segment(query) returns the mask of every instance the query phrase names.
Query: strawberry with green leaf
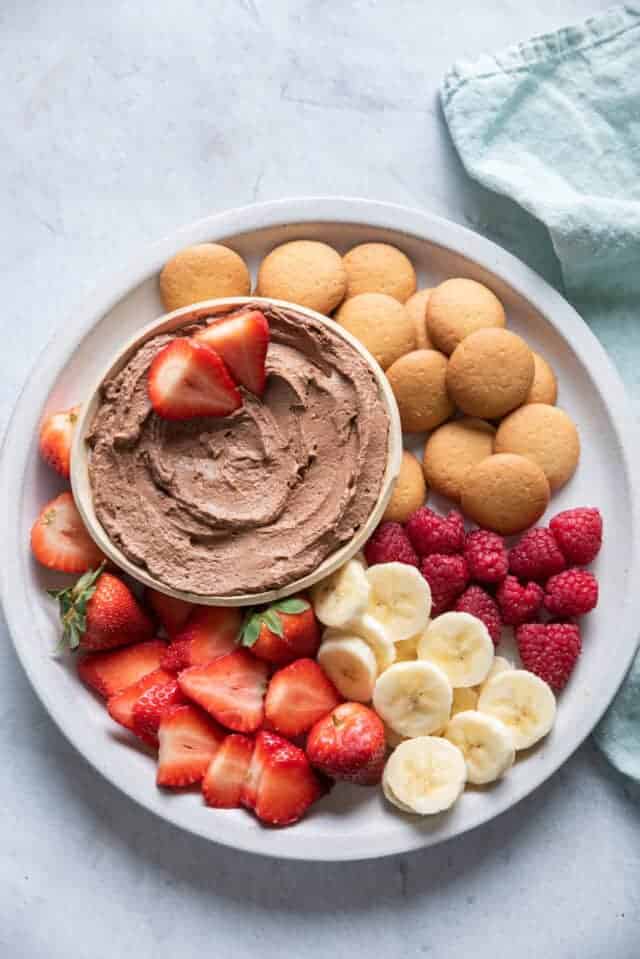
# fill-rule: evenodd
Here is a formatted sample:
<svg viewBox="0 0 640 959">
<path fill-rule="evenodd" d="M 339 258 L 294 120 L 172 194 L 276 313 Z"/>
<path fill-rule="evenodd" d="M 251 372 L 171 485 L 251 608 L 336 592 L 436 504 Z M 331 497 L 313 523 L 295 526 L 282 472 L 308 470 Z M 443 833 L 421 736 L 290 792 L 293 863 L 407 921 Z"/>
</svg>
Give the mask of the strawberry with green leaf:
<svg viewBox="0 0 640 959">
<path fill-rule="evenodd" d="M 258 658 L 275 665 L 285 665 L 301 657 L 315 657 L 320 643 L 320 628 L 310 603 L 303 597 L 291 597 L 277 601 L 263 610 L 248 610 L 241 628 L 240 639 L 241 644 L 246 647 Z"/>
<path fill-rule="evenodd" d="M 126 584 L 118 577 L 104 571 L 104 564 L 82 575 L 73 586 L 59 590 L 49 590 L 49 595 L 58 601 L 63 631 L 60 648 L 67 646 L 72 650 L 98 651 L 150 640 L 153 635 L 153 623 Z"/>
</svg>

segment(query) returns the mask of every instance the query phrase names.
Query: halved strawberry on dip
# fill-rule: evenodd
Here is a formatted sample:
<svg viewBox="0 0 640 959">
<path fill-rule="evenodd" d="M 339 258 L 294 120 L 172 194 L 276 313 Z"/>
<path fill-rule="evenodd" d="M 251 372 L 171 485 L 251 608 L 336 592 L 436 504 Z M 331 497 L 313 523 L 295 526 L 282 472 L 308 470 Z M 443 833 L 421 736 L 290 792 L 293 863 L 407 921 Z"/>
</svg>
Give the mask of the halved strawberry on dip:
<svg viewBox="0 0 640 959">
<path fill-rule="evenodd" d="M 163 418 L 171 420 L 181 420 L 201 416 L 227 416 L 242 405 L 242 398 L 224 362 L 216 352 L 204 344 L 180 336 L 158 352 L 151 363 L 148 380 L 149 398 L 156 413 Z"/>
<path fill-rule="evenodd" d="M 266 382 L 266 372 L 265 365 L 270 335 L 268 321 L 260 310 L 244 310 L 213 321 L 210 325 L 195 335 L 194 340 L 209 346 L 224 360 L 237 382 L 259 397 L 263 392 Z"/>
</svg>

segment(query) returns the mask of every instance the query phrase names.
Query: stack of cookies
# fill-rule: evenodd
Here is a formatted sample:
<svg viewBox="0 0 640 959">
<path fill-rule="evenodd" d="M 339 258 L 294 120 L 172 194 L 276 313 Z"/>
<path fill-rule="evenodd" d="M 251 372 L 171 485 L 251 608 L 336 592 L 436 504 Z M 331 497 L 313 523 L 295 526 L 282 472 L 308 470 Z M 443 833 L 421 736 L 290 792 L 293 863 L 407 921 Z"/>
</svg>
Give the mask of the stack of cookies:
<svg viewBox="0 0 640 959">
<path fill-rule="evenodd" d="M 288 301 L 330 316 L 361 341 L 386 372 L 397 401 L 405 434 L 428 434 L 422 465 L 411 453 L 405 453 L 400 476 L 385 518 L 401 522 L 426 501 L 427 486 L 460 505 L 465 514 L 479 525 L 505 535 L 520 532 L 535 523 L 546 510 L 551 494 L 563 486 L 576 471 L 580 449 L 577 429 L 568 415 L 556 406 L 557 377 L 545 359 L 530 349 L 524 339 L 507 329 L 504 305 L 488 287 L 469 278 L 451 278 L 432 289 L 418 289 L 414 267 L 403 251 L 384 243 L 361 243 L 342 256 L 326 243 L 299 239 L 274 248 L 260 264 L 255 294 Z M 252 289 L 249 271 L 241 256 L 224 246 L 207 242 L 182 251 L 166 264 L 160 276 L 160 292 L 167 311 L 214 297 L 248 295 Z"/>
</svg>

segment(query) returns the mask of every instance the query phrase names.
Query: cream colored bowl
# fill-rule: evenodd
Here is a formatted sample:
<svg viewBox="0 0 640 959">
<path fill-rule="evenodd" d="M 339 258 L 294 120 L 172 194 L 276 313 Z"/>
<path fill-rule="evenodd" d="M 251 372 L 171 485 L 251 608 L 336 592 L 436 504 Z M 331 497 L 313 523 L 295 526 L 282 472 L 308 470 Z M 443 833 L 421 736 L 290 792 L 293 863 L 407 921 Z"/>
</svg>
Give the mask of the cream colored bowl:
<svg viewBox="0 0 640 959">
<path fill-rule="evenodd" d="M 210 300 L 169 313 L 143 328 L 133 339 L 128 341 L 113 359 L 92 388 L 83 407 L 78 421 L 71 454 L 71 483 L 75 500 L 89 533 L 108 558 L 138 581 L 156 590 L 185 601 L 209 605 L 238 606 L 267 603 L 308 588 L 316 582 L 329 575 L 361 549 L 379 522 L 391 495 L 400 467 L 402 452 L 402 433 L 396 402 L 385 374 L 371 355 L 358 341 L 339 325 L 314 311 L 282 301 L 256 297 L 234 297 Z M 283 308 L 303 318 L 308 317 L 323 323 L 352 346 L 367 362 L 377 382 L 381 398 L 389 417 L 388 451 L 386 467 L 378 499 L 367 521 L 350 541 L 326 558 L 315 571 L 276 590 L 232 595 L 203 595 L 175 590 L 159 581 L 129 560 L 108 536 L 95 513 L 88 469 L 91 452 L 86 441 L 86 436 L 101 400 L 101 383 L 117 374 L 146 340 L 160 333 L 171 331 L 183 325 L 187 320 L 226 312 L 250 303 Z"/>
</svg>

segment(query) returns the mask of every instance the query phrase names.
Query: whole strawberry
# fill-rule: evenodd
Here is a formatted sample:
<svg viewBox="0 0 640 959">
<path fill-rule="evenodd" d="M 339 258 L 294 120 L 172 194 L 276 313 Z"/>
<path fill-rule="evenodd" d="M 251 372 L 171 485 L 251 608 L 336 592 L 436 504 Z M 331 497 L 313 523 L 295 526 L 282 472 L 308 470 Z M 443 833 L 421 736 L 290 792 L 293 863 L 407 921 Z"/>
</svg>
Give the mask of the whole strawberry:
<svg viewBox="0 0 640 959">
<path fill-rule="evenodd" d="M 464 547 L 465 535 L 463 520 L 461 514 L 456 511 L 450 511 L 445 518 L 427 507 L 420 507 L 408 520 L 405 527 L 409 538 L 416 552 L 422 557 L 434 554 L 452 554 L 461 553 Z"/>
<path fill-rule="evenodd" d="M 384 726 L 377 714 L 371 709 L 359 703 L 342 703 L 314 725 L 309 733 L 306 746 L 307 757 L 313 766 L 333 779 L 343 780 L 362 785 L 372 785 L 380 782 L 384 765 L 386 746 Z"/>
<path fill-rule="evenodd" d="M 520 655 L 524 668 L 537 675 L 558 692 L 564 688 L 574 668 L 581 651 L 581 638 L 579 628 L 575 623 L 546 623 L 522 624 L 516 631 L 516 638 Z"/>
<path fill-rule="evenodd" d="M 250 649 L 257 658 L 276 665 L 285 665 L 299 658 L 315 657 L 320 644 L 320 629 L 313 609 L 307 599 L 302 596 L 285 598 L 276 602 L 269 607 L 258 611 L 250 610 L 246 613 L 240 632 L 240 640 L 242 645 Z"/>
<path fill-rule="evenodd" d="M 79 405 L 66 410 L 49 414 L 42 422 L 39 435 L 39 449 L 42 457 L 54 470 L 67 479 L 70 474 L 70 454 L 74 431 L 80 409 Z"/>
<path fill-rule="evenodd" d="M 366 559 L 369 565 L 392 562 L 401 562 L 417 567 L 419 563 L 418 557 L 403 527 L 398 522 L 385 522 L 378 527 L 366 545 L 364 550 Z"/>
<path fill-rule="evenodd" d="M 556 515 L 549 524 L 558 545 L 568 563 L 579 566 L 586 566 L 594 560 L 601 548 L 603 527 L 601 515 L 599 509 L 583 507 L 564 511 Z"/>
<path fill-rule="evenodd" d="M 515 576 L 509 575 L 499 586 L 496 593 L 496 597 L 505 625 L 517 626 L 523 623 L 534 621 L 537 614 L 542 606 L 544 597 L 544 590 L 536 583 L 530 582 L 524 587 Z"/>
<path fill-rule="evenodd" d="M 542 527 L 535 527 L 523 535 L 519 541 L 509 552 L 509 571 L 515 576 L 522 580 L 533 580 L 540 583 L 545 583 L 549 578 L 565 569 L 566 562 L 551 531 Z"/>
<path fill-rule="evenodd" d="M 593 574 L 585 570 L 573 568 L 551 577 L 547 583 L 544 603 L 547 610 L 556 616 L 569 617 L 585 615 L 596 607 L 598 600 L 598 583 Z"/>
<path fill-rule="evenodd" d="M 496 647 L 500 642 L 502 630 L 502 620 L 498 606 L 491 595 L 478 585 L 470 585 L 458 599 L 454 607 L 456 612 L 465 612 L 483 621 Z"/>
<path fill-rule="evenodd" d="M 464 557 L 457 555 L 450 555 L 434 554 L 424 558 L 420 568 L 423 576 L 429 584 L 432 597 L 432 615 L 437 616 L 453 607 L 456 600 L 464 590 L 469 580 L 468 568 Z"/>
<path fill-rule="evenodd" d="M 79 648 L 85 651 L 105 650 L 151 639 L 153 632 L 153 623 L 124 582 L 116 576 L 103 571 L 104 564 L 97 569 L 87 572 L 71 587 L 60 590 L 50 590 L 49 595 L 58 600 L 63 631 L 60 647 L 68 646 L 72 650 Z"/>
</svg>

